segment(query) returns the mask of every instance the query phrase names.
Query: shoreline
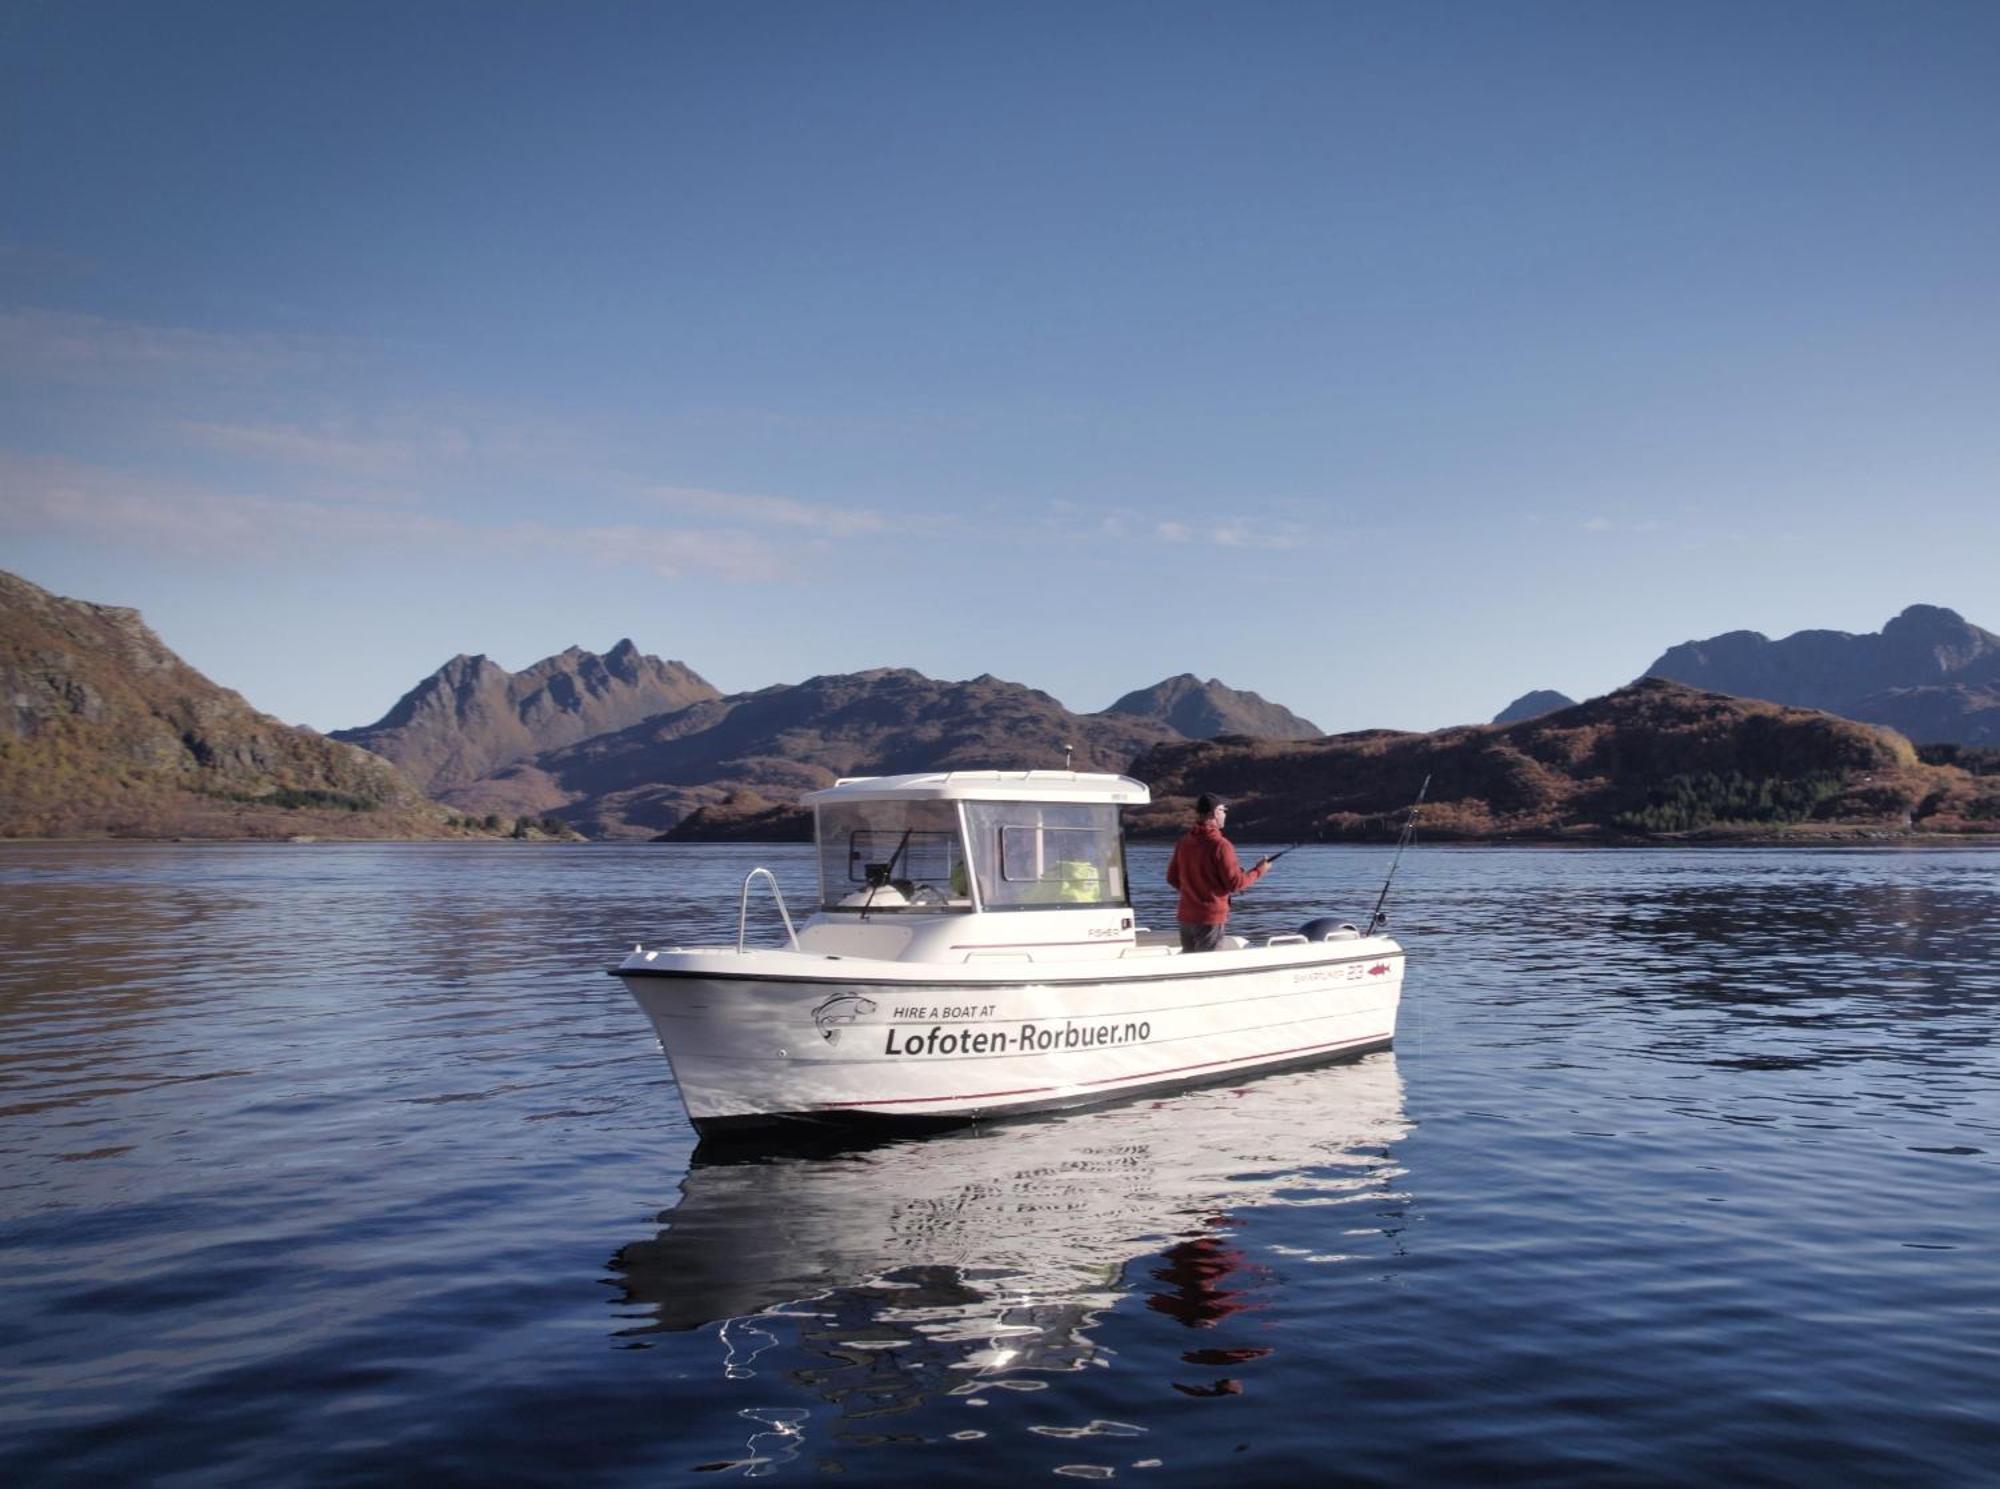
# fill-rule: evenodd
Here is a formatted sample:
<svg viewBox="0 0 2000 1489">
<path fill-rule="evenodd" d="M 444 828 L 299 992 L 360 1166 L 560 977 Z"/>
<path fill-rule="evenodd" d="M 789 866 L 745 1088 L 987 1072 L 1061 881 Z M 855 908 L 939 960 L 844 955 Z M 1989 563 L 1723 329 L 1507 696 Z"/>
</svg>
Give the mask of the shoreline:
<svg viewBox="0 0 2000 1489">
<path fill-rule="evenodd" d="M 1706 832 L 1656 837 L 1566 834 L 1426 837 L 1420 829 L 1411 847 L 1624 850 L 1645 849 L 1928 847 L 2000 848 L 2000 831 L 1955 833 L 1884 830 L 1795 834 Z M 811 847 L 810 841 L 794 838 L 734 838 L 661 840 L 657 838 L 514 838 L 506 836 L 426 837 L 334 837 L 329 835 L 213 837 L 101 835 L 62 837 L 0 837 L 0 848 L 97 845 L 228 847 L 250 845 L 303 848 L 333 846 L 596 847 Z M 1277 838 L 1234 839 L 1240 855 L 1248 849 L 1277 846 L 1289 851 L 1311 848 L 1394 847 L 1397 838 L 1387 836 L 1287 843 Z M 1173 835 L 1128 836 L 1129 843 L 1169 845 L 1177 840 Z"/>
</svg>

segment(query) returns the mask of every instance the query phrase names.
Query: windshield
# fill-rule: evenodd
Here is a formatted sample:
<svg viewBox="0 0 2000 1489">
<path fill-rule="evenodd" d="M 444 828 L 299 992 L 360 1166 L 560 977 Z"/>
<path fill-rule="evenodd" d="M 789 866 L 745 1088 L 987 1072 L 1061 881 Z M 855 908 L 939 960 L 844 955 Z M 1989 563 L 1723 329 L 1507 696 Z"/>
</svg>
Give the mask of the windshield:
<svg viewBox="0 0 2000 1489">
<path fill-rule="evenodd" d="M 1111 804 L 983 803 L 966 804 L 967 827 L 982 905 L 988 909 L 1040 909 L 1124 905 L 1128 903 L 1118 809 Z"/>
<path fill-rule="evenodd" d="M 973 906 L 956 806 L 950 802 L 881 800 L 821 805 L 816 811 L 823 908 L 837 913 L 968 910 Z"/>
</svg>

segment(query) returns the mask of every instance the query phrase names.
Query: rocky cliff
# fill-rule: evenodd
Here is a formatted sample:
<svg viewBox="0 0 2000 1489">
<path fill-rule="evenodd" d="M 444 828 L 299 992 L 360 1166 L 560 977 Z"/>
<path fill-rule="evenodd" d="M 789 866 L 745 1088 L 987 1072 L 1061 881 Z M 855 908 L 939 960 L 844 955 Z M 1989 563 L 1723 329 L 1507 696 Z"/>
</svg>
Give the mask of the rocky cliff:
<svg viewBox="0 0 2000 1489">
<path fill-rule="evenodd" d="M 1155 803 L 1132 817 L 1135 832 L 1170 833 L 1184 825 L 1196 795 L 1209 791 L 1232 801 L 1232 835 L 1262 841 L 1366 839 L 1392 837 L 1425 776 L 1431 776 L 1425 833 L 1462 838 L 1620 838 L 1731 832 L 1771 835 L 1853 832 L 2000 832 L 2000 779 L 1920 762 L 1910 742 L 1891 731 L 1822 713 L 1732 697 L 1649 678 L 1605 697 L 1514 725 L 1453 728 L 1426 735 L 1375 730 L 1303 743 L 1228 741 L 1163 745 L 1138 762 L 1134 772 L 1153 785 Z"/>
<path fill-rule="evenodd" d="M 372 754 L 256 712 L 237 694 L 210 681 L 167 648 L 134 610 L 60 597 L 14 575 L 0 572 L 0 834 L 14 836 L 440 836 L 449 833 L 445 814 L 396 768 Z"/>
<path fill-rule="evenodd" d="M 1809 629 L 1775 641 L 1757 632 L 1739 631 L 1674 646 L 1647 668 L 1647 674 L 1735 695 L 1825 710 L 1851 718 L 1890 725 L 1920 743 L 1939 742 L 1979 745 L 2000 743 L 2000 638 L 1940 606 L 1912 605 L 1874 634 Z"/>
<path fill-rule="evenodd" d="M 627 638 L 602 656 L 574 647 L 513 673 L 482 655 L 455 657 L 409 691 L 375 725 L 336 731 L 332 737 L 361 746 L 394 762 L 434 795 L 466 785 L 513 762 L 720 696 L 716 689 L 683 664 L 644 654 Z"/>
</svg>

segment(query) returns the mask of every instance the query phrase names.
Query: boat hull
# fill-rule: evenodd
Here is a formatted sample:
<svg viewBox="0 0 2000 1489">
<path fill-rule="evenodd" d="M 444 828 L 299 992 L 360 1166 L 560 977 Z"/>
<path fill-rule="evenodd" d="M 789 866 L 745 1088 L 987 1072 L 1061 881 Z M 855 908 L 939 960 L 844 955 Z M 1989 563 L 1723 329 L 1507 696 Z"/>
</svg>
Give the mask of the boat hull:
<svg viewBox="0 0 2000 1489">
<path fill-rule="evenodd" d="M 1384 937 L 1367 940 L 1163 958 L 1139 967 L 1115 959 L 1048 970 L 1035 977 L 918 977 L 899 967 L 879 975 L 805 976 L 734 966 L 729 955 L 667 954 L 615 970 L 658 1033 L 692 1122 L 704 1135 L 776 1124 L 928 1124 L 1081 1106 L 1363 1054 L 1392 1043 L 1404 965 L 1402 949 Z"/>
</svg>

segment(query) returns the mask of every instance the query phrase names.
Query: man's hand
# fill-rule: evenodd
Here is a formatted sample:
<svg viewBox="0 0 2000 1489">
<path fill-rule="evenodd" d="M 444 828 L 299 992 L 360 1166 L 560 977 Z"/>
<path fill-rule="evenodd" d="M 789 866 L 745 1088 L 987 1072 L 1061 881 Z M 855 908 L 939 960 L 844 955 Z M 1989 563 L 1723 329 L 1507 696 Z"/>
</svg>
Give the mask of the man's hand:
<svg viewBox="0 0 2000 1489">
<path fill-rule="evenodd" d="M 1261 873 L 1268 869 L 1272 861 L 1271 856 L 1267 855 L 1258 860 L 1253 867 L 1253 872 Z"/>
</svg>

